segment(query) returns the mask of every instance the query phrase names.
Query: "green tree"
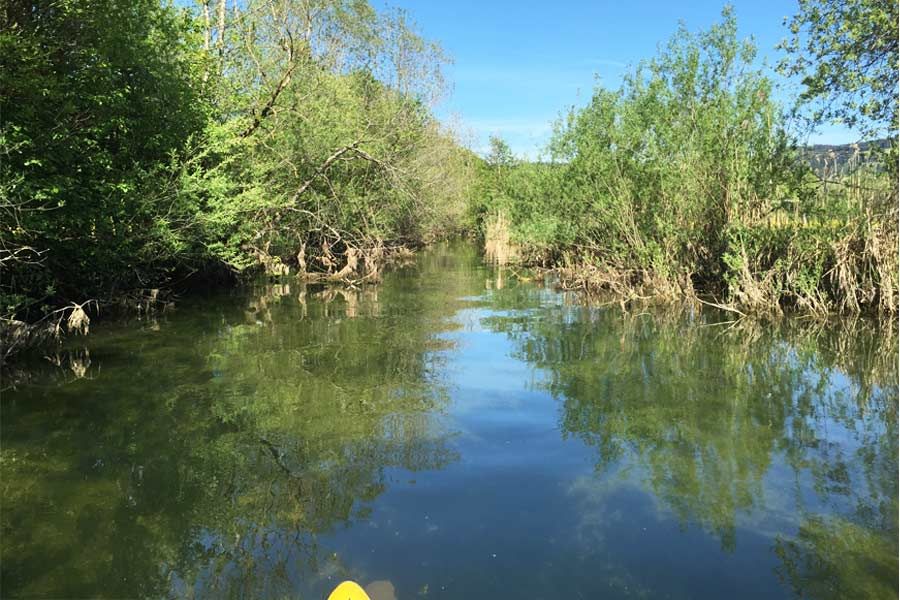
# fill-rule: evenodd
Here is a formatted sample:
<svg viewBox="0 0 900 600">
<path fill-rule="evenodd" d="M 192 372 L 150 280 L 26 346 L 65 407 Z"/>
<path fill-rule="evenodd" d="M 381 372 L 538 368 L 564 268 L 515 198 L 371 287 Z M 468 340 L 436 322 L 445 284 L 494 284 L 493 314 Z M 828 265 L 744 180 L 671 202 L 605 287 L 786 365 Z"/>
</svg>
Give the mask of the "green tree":
<svg viewBox="0 0 900 600">
<path fill-rule="evenodd" d="M 170 162 L 181 154 L 188 140 L 203 129 L 208 114 L 197 75 L 199 55 L 195 52 L 193 18 L 187 11 L 161 6 L 157 0 L 11 0 L 0 11 L 0 96 L 2 159 L 0 163 L 0 202 L 9 218 L 0 220 L 0 258 L 4 263 L 1 316 L 34 314 L 31 303 L 71 301 L 108 293 L 115 288 L 151 287 L 159 282 L 159 271 L 172 269 L 185 242 L 178 234 L 184 216 L 170 185 Z"/>
<path fill-rule="evenodd" d="M 505 140 L 498 136 L 490 136 L 489 140 L 490 150 L 486 158 L 487 163 L 491 166 L 496 168 L 511 167 L 516 164 L 516 159 L 511 149 Z"/>
<path fill-rule="evenodd" d="M 898 3 L 892 0 L 800 0 L 798 13 L 788 21 L 791 37 L 780 45 L 789 53 L 779 65 L 782 73 L 791 76 L 800 76 L 805 87 L 799 101 L 815 104 L 811 119 L 817 123 L 836 121 L 851 127 L 859 127 L 865 137 L 888 135 L 896 138 L 898 122 L 897 98 L 898 80 Z"/>
<path fill-rule="evenodd" d="M 194 10 L 152 0 L 11 0 L 0 12 L 0 111 L 3 154 L 0 169 L 0 261 L 4 270 L 0 292 L 0 333 L 20 330 L 15 320 L 36 321 L 60 305 L 92 298 L 112 302 L 141 289 L 163 287 L 181 274 L 224 268 L 237 273 L 262 266 L 271 273 L 284 274 L 289 261 L 304 271 L 349 272 L 354 277 L 378 273 L 373 265 L 385 246 L 419 243 L 459 228 L 475 160 L 430 113 L 444 89 L 441 68 L 446 59 L 438 46 L 422 37 L 404 11 L 376 11 L 368 1 L 250 0 L 228 7 L 225 0 L 201 0 Z"/>
<path fill-rule="evenodd" d="M 718 23 L 698 34 L 681 27 L 659 53 L 626 75 L 619 89 L 597 88 L 587 106 L 571 110 L 557 125 L 549 147 L 553 164 L 520 164 L 506 172 L 493 167 L 484 169 L 481 215 L 503 210 L 511 222 L 512 238 L 522 246 L 521 257 L 561 267 L 573 288 L 609 289 L 627 298 L 694 296 L 699 291 L 721 297 L 745 310 L 777 313 L 785 306 L 798 306 L 814 312 L 878 310 L 897 311 L 896 245 L 896 178 L 885 177 L 874 163 L 856 170 L 836 187 L 816 178 L 801 155 L 788 115 L 774 99 L 773 83 L 765 67 L 759 65 L 753 41 L 739 39 L 734 11 L 726 6 Z M 881 104 L 868 104 L 865 115 L 897 109 L 892 97 L 897 75 L 893 66 L 887 80 L 867 85 L 884 93 Z M 896 47 L 896 34 L 881 38 L 884 48 Z M 881 31 L 873 16 L 861 13 L 854 18 L 874 20 L 865 26 Z M 897 53 L 884 49 L 882 60 L 894 65 Z M 487 164 L 499 161 L 496 151 Z"/>
<path fill-rule="evenodd" d="M 519 213 L 524 220 L 515 224 L 520 233 L 544 232 L 543 240 L 579 254 L 590 252 L 606 264 L 635 274 L 635 282 L 651 284 L 658 289 L 690 288 L 689 278 L 701 283 L 720 279 L 728 227 L 742 218 L 758 216 L 768 210 L 772 201 L 790 193 L 794 178 L 792 146 L 784 132 L 779 106 L 772 100 L 772 83 L 761 70 L 753 67 L 757 52 L 751 41 L 738 39 L 735 14 L 726 8 L 721 21 L 698 35 L 682 27 L 656 57 L 639 64 L 618 90 L 596 89 L 588 106 L 572 112 L 555 133 L 551 146 L 563 175 L 558 177 L 550 171 L 539 171 L 545 178 L 544 203 L 522 200 L 529 208 Z M 555 221 L 564 221 L 569 227 L 546 227 Z"/>
</svg>

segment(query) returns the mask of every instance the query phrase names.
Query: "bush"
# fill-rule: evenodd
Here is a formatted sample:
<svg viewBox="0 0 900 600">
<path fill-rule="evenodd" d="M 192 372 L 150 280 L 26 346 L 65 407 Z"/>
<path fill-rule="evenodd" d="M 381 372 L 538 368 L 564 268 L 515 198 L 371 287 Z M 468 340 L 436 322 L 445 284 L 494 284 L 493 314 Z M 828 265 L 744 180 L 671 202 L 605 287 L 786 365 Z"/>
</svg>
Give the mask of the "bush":
<svg viewBox="0 0 900 600">
<path fill-rule="evenodd" d="M 681 28 L 658 56 L 639 65 L 616 91 L 597 88 L 588 106 L 573 110 L 559 123 L 550 144 L 553 164 L 520 164 L 510 159 L 487 167 L 483 174 L 484 214 L 498 209 L 510 217 L 514 239 L 525 248 L 523 255 L 559 263 L 572 260 L 604 266 L 595 287 L 631 288 L 664 295 L 695 294 L 695 289 L 752 309 L 781 311 L 782 305 L 796 305 L 819 312 L 880 307 L 896 311 L 896 253 L 886 249 L 896 244 L 896 227 L 872 228 L 882 214 L 887 222 L 896 223 L 896 189 L 875 171 L 848 175 L 839 185 L 824 188 L 802 160 L 795 141 L 788 135 L 782 111 L 772 97 L 773 83 L 754 64 L 756 53 L 752 42 L 738 40 L 736 21 L 730 9 L 724 9 L 722 21 L 698 35 Z"/>
</svg>

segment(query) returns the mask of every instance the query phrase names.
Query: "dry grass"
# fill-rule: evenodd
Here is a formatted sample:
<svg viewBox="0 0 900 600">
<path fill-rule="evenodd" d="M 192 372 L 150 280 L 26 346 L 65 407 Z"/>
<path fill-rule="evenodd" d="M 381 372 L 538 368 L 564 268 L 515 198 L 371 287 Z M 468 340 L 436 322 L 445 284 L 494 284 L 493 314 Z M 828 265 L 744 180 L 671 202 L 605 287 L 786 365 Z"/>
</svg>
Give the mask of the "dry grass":
<svg viewBox="0 0 900 600">
<path fill-rule="evenodd" d="M 484 248 L 486 257 L 492 262 L 499 265 L 514 263 L 520 261 L 520 250 L 511 240 L 511 224 L 502 212 L 498 212 L 492 217 L 485 220 L 485 233 Z"/>
</svg>

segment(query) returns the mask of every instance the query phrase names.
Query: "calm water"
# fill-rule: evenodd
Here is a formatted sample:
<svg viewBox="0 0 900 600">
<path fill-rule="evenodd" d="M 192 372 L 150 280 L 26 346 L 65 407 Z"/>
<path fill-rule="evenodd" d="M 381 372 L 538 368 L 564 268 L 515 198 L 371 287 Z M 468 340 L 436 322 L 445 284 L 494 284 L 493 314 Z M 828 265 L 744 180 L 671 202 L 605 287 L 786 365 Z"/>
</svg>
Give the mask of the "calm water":
<svg viewBox="0 0 900 600">
<path fill-rule="evenodd" d="M 709 325 L 721 315 L 624 314 L 618 309 L 578 307 L 570 298 L 482 265 L 472 247 L 458 246 L 428 251 L 415 264 L 388 274 L 381 286 L 335 292 L 291 283 L 185 300 L 159 320 L 97 326 L 87 339 L 26 367 L 27 382 L 2 393 L 2 597 L 322 598 L 344 577 L 395 589 L 397 598 L 896 598 L 898 573 L 897 338 L 864 323 L 836 329 L 795 322 L 769 327 Z"/>
</svg>

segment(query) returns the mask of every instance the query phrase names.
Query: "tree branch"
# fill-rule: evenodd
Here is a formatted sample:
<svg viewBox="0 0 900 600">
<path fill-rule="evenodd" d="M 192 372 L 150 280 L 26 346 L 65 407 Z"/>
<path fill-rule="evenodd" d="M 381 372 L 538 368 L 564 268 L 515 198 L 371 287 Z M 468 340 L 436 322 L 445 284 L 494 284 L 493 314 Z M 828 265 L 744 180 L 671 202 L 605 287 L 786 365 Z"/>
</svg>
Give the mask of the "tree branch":
<svg viewBox="0 0 900 600">
<path fill-rule="evenodd" d="M 292 62 L 278 83 L 275 89 L 261 111 L 255 114 L 254 119 L 250 126 L 241 134 L 242 139 L 248 137 L 258 129 L 264 119 L 272 113 L 275 104 L 278 98 L 291 81 L 292 74 L 297 66 L 297 62 Z"/>
<path fill-rule="evenodd" d="M 348 152 L 357 151 L 357 146 L 363 142 L 363 140 L 357 140 L 352 143 L 339 149 L 334 152 L 321 164 L 312 177 L 311 177 L 302 184 L 291 198 L 291 203 L 296 202 L 299 198 L 310 186 L 321 175 L 335 162 Z"/>
</svg>

